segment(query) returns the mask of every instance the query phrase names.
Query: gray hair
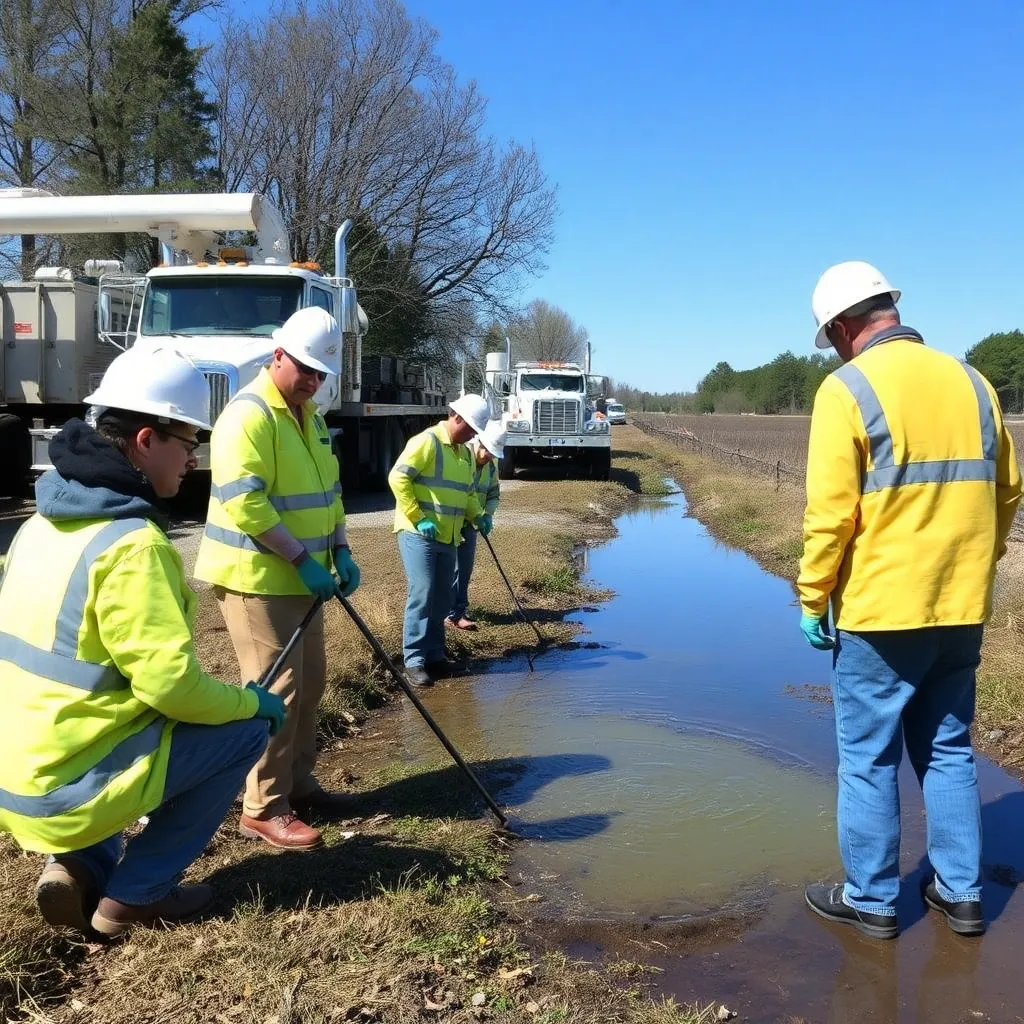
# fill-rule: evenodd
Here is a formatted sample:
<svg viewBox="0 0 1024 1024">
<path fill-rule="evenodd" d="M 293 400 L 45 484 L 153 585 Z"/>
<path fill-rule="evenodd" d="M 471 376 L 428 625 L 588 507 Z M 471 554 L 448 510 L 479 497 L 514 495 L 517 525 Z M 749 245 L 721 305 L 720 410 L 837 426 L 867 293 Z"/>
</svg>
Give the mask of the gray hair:
<svg viewBox="0 0 1024 1024">
<path fill-rule="evenodd" d="M 873 296 L 858 303 L 839 314 L 842 318 L 847 319 L 866 317 L 871 321 L 882 319 L 894 319 L 899 323 L 899 314 L 895 303 L 892 299 L 890 293 L 886 292 L 879 295 Z"/>
</svg>

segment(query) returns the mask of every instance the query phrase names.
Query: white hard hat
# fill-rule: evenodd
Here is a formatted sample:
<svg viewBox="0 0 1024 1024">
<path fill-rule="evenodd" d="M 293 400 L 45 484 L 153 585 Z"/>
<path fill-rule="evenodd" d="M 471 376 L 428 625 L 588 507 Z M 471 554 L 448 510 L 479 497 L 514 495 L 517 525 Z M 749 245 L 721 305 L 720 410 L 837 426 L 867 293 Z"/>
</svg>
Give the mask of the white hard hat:
<svg viewBox="0 0 1024 1024">
<path fill-rule="evenodd" d="M 826 335 L 826 328 L 836 317 L 864 300 L 887 293 L 891 296 L 893 303 L 897 302 L 901 295 L 900 290 L 894 289 L 882 273 L 872 265 L 861 261 L 847 261 L 829 267 L 820 277 L 813 292 L 811 302 L 813 315 L 819 329 L 815 339 L 816 346 L 821 349 L 829 349 L 830 343 Z"/>
<path fill-rule="evenodd" d="M 209 384 L 203 374 L 186 356 L 172 348 L 141 349 L 133 347 L 117 356 L 108 367 L 97 390 L 84 398 L 85 402 L 97 407 L 112 408 L 146 414 L 191 425 L 203 429 L 211 429 Z"/>
<path fill-rule="evenodd" d="M 466 394 L 450 403 L 450 409 L 472 426 L 479 435 L 484 430 L 489 418 L 489 407 L 487 402 L 482 396 L 475 394 Z"/>
<path fill-rule="evenodd" d="M 281 327 L 274 330 L 272 337 L 277 346 L 303 364 L 315 370 L 333 375 L 341 373 L 341 359 L 342 337 L 338 323 L 332 315 L 320 307 L 307 307 L 294 312 Z"/>
<path fill-rule="evenodd" d="M 491 420 L 486 425 L 484 430 L 478 435 L 477 440 L 495 459 L 502 459 L 507 435 L 500 420 Z"/>
</svg>

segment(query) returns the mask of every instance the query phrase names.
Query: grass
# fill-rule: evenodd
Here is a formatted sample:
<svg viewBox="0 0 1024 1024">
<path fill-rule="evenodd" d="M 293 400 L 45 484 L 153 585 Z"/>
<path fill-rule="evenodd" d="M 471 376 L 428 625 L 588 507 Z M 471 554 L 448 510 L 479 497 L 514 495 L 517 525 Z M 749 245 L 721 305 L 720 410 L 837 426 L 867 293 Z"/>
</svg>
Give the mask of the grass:
<svg viewBox="0 0 1024 1024">
<path fill-rule="evenodd" d="M 325 834 L 325 847 L 305 854 L 280 853 L 239 838 L 233 812 L 185 879 L 211 881 L 220 899 L 209 920 L 173 930 L 139 930 L 119 945 L 92 944 L 44 928 L 36 913 L 31 890 L 43 862 L 0 835 L 0 1019 L 74 1024 L 206 1024 L 308 1024 L 337 1021 L 389 1024 L 418 1020 L 449 1024 L 480 1020 L 577 1024 L 704 1024 L 712 1010 L 651 998 L 652 969 L 640 962 L 584 963 L 526 937 L 530 927 L 521 893 L 504 880 L 511 840 L 482 817 L 475 796 L 448 763 L 406 763 L 396 751 L 386 718 L 365 720 L 392 698 L 391 687 L 339 605 L 325 612 L 326 649 L 333 676 L 322 709 L 323 741 L 343 747 L 331 755 L 331 779 L 344 778 L 361 796 L 360 817 L 349 822 L 318 822 Z M 529 480 L 506 490 L 492 540 L 519 598 L 554 644 L 570 640 L 581 627 L 563 621 L 566 612 L 603 596 L 583 585 L 571 556 L 575 545 L 612 536 L 612 519 L 641 494 L 663 494 L 672 468 L 641 444 L 639 432 L 615 430 L 628 449 L 616 454 L 611 482 Z M 399 653 L 405 577 L 389 527 L 350 530 L 365 581 L 352 602 L 390 652 Z M 507 593 L 485 546 L 480 545 L 470 597 L 486 630 L 449 637 L 453 648 L 471 658 L 493 658 L 532 645 L 533 638 L 514 617 Z M 219 613 L 208 591 L 201 596 L 196 645 L 206 670 L 225 680 L 237 679 L 237 664 Z M 515 775 L 518 765 L 492 762 L 475 766 L 484 777 Z"/>
</svg>

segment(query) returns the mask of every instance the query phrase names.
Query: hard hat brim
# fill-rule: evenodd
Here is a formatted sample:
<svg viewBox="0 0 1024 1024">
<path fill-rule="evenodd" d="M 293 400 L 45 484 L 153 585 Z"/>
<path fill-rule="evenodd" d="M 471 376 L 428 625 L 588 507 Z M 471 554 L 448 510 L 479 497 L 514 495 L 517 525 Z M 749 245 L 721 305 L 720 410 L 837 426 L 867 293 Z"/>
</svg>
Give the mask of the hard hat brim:
<svg viewBox="0 0 1024 1024">
<path fill-rule="evenodd" d="M 503 456 L 504 445 L 498 446 L 486 440 L 481 432 L 477 438 L 483 447 L 496 459 L 500 460 Z"/>
<path fill-rule="evenodd" d="M 172 410 L 165 404 L 141 400 L 133 401 L 129 407 L 115 396 L 107 397 L 101 387 L 83 399 L 83 403 L 90 406 L 99 406 L 105 409 L 122 409 L 127 412 L 132 412 L 144 415 L 150 415 L 173 422 L 194 426 L 200 429 L 207 430 L 212 430 L 212 423 L 189 416 L 176 409 Z"/>
</svg>

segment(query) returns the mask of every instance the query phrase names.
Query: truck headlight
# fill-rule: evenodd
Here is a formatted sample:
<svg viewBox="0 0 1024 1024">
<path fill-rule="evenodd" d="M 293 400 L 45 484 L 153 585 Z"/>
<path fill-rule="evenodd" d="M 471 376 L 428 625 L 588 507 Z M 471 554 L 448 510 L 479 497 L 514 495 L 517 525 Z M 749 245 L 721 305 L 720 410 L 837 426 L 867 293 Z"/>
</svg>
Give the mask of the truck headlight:
<svg viewBox="0 0 1024 1024">
<path fill-rule="evenodd" d="M 514 419 L 507 422 L 506 428 L 509 432 L 524 433 L 528 433 L 531 428 L 529 421 L 520 419 Z"/>
<path fill-rule="evenodd" d="M 601 420 L 595 420 L 593 419 L 588 421 L 584 425 L 584 430 L 587 432 L 604 432 L 609 429 L 607 421 Z"/>
</svg>

